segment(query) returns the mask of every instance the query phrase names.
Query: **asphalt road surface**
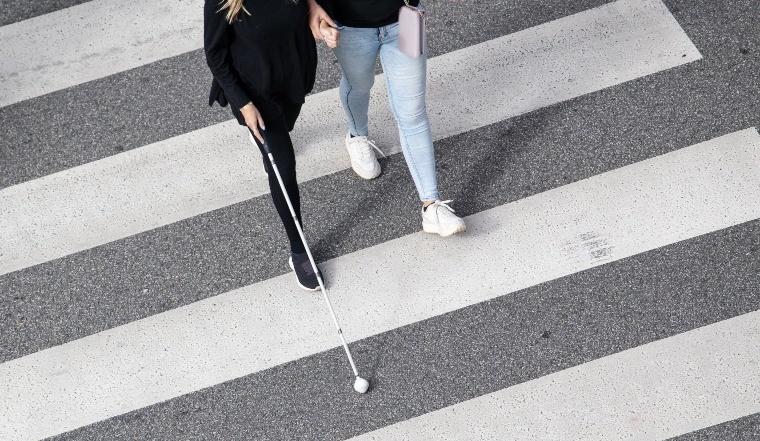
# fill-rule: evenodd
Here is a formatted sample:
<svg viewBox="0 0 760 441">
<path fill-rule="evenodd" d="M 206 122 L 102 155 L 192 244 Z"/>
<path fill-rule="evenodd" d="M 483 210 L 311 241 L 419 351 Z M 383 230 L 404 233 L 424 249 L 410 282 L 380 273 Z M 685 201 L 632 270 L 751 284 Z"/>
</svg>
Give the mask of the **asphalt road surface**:
<svg viewBox="0 0 760 441">
<path fill-rule="evenodd" d="M 361 374 L 373 384 L 365 396 L 352 391 L 352 374 L 321 295 L 300 291 L 287 264 L 288 245 L 270 197 L 259 154 L 226 109 L 207 106 L 211 77 L 203 57 L 201 3 L 185 0 L 58 0 L 4 3 L 0 12 L 0 347 L 0 440 L 118 440 L 759 440 L 760 432 L 760 10 L 756 0 L 500 0 L 428 1 L 428 98 L 441 194 L 468 223 L 468 232 L 446 239 L 420 232 L 419 201 L 398 141 L 380 66 L 371 105 L 370 135 L 384 152 L 381 177 L 366 182 L 352 172 L 343 142 L 346 128 L 336 91 L 341 74 L 333 53 L 320 43 L 318 79 L 294 131 L 305 231 L 322 269 Z"/>
</svg>

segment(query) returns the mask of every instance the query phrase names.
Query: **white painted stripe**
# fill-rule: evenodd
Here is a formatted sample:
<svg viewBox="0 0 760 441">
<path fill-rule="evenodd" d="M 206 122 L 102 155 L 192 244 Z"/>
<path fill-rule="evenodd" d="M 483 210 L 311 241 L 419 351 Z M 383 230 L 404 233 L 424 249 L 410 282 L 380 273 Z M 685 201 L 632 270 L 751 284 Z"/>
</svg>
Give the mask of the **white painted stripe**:
<svg viewBox="0 0 760 441">
<path fill-rule="evenodd" d="M 467 401 L 353 438 L 354 441 L 448 440 L 662 440 L 760 412 L 760 310 L 632 349 Z"/>
<path fill-rule="evenodd" d="M 235 122 L 227 122 L 1 190 L 0 207 L 9 207 L 0 219 L 0 275 L 71 254 L 267 193 L 269 188 L 259 165 L 260 157 Z M 701 58 L 699 53 L 660 1 L 623 0 L 430 60 L 429 107 L 436 139 L 440 139 Z M 346 169 L 350 165 L 343 144 L 345 129 L 343 112 L 334 89 L 309 97 L 294 137 L 299 163 L 300 182 Z M 372 131 L 387 153 L 399 152 L 398 137 L 385 95 L 384 79 L 380 76 L 375 87 L 371 111 Z"/>
<path fill-rule="evenodd" d="M 760 136 L 755 129 L 748 129 L 606 173 L 471 216 L 466 235 L 444 239 L 420 232 L 323 263 L 322 268 L 330 284 L 333 302 L 349 339 L 360 339 L 513 292 L 540 283 L 760 217 Z M 295 284 L 291 273 L 4 363 L 0 367 L 0 414 L 5 415 L 0 438 L 31 439 L 46 437 L 335 347 L 338 342 L 320 295 L 306 296 Z M 445 240 L 446 246 L 431 246 Z"/>
<path fill-rule="evenodd" d="M 0 27 L 0 59 L 5 60 L 0 66 L 0 107 L 111 75 L 202 47 L 202 3 L 185 0 L 168 0 L 164 1 L 136 0 L 125 2 L 114 0 L 94 0 L 89 2 L 12 24 Z M 639 8 L 662 4 L 657 0 L 622 0 L 642 4 Z M 586 30 L 597 32 L 602 29 L 577 28 L 582 32 Z"/>
<path fill-rule="evenodd" d="M 110 0 L 94 0 L 82 4 L 5 26 L 0 27 L 0 60 L 0 107 L 107 76 L 202 47 L 203 2 L 183 0 L 132 0 L 128 1 Z"/>
</svg>

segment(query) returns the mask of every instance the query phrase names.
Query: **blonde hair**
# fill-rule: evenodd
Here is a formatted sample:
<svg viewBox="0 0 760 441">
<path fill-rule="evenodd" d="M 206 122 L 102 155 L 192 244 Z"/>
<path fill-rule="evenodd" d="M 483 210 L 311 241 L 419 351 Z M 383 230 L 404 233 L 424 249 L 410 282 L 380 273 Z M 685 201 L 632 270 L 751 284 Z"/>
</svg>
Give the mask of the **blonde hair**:
<svg viewBox="0 0 760 441">
<path fill-rule="evenodd" d="M 220 0 L 221 8 L 216 12 L 221 12 L 227 8 L 226 19 L 231 25 L 238 15 L 241 10 L 247 14 L 251 15 L 245 8 L 243 5 L 243 0 Z"/>
</svg>

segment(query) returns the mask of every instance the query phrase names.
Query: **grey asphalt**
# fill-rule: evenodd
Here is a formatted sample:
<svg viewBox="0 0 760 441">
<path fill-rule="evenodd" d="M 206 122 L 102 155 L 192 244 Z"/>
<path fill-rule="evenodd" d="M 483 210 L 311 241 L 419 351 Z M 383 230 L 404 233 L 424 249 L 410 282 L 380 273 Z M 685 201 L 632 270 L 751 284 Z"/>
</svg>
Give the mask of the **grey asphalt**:
<svg viewBox="0 0 760 441">
<path fill-rule="evenodd" d="M 751 34 L 750 3 L 744 2 L 745 8 L 721 10 L 718 6 L 691 5 L 676 12 L 705 59 L 437 142 L 436 146 L 441 194 L 454 200 L 458 213 L 468 215 L 747 127 L 760 127 L 754 91 L 758 89 L 758 33 Z M 0 336 L 7 344 L 0 349 L 0 361 L 5 361 L 287 272 L 285 238 L 267 195 L 66 257 L 0 277 L 0 292 L 10 293 L 0 303 L 0 316 L 6 318 Z M 402 157 L 394 154 L 384 164 L 384 175 L 376 181 L 364 182 L 347 170 L 302 184 L 304 217 L 309 237 L 319 259 L 324 260 L 418 231 L 419 221 L 415 191 Z M 747 55 L 739 50 L 749 46 Z"/>
<path fill-rule="evenodd" d="M 0 108 L 0 189 L 12 185 L 109 156 L 231 119 L 229 109 L 208 108 L 208 94 L 211 78 L 202 50 L 197 50 L 108 77 Z M 439 36 L 429 39 L 429 56 L 435 56 L 607 3 L 601 0 L 580 0 L 566 6 L 562 0 L 544 1 L 540 7 L 532 0 L 514 1 L 506 15 L 502 2 L 486 1 L 475 8 L 446 0 L 430 4 L 429 34 Z M 338 86 L 340 76 L 334 55 L 320 43 L 318 79 L 314 93 Z"/>
<path fill-rule="evenodd" d="M 88 2 L 90 0 L 42 0 L 26 1 L 0 0 L 0 26 L 3 26 L 21 21 L 45 14 Z"/>
<path fill-rule="evenodd" d="M 760 414 L 755 414 L 742 418 L 727 422 L 677 437 L 671 439 L 670 441 L 753 441 L 760 440 Z"/>
<path fill-rule="evenodd" d="M 341 347 L 129 413 L 55 438 L 59 440 L 105 440 L 126 439 L 161 440 L 230 439 L 283 440 L 339 440 L 353 436 L 663 338 L 759 309 L 760 271 L 760 221 L 754 221 L 575 274 L 368 338 L 352 345 L 364 375 L 373 383 L 371 392 L 361 397 L 351 390 L 352 378 Z"/>
<path fill-rule="evenodd" d="M 342 353 L 336 349 L 70 432 L 59 439 L 341 439 L 632 347 L 760 308 L 759 222 L 755 221 L 590 270 L 355 343 L 357 357 L 369 368 L 375 389 L 359 399 L 351 390 Z M 759 127 L 760 39 L 756 1 L 665 1 L 705 59 L 435 143 L 442 195 L 454 199 L 458 214 L 467 215 L 747 127 Z M 267 195 L 40 265 L 0 277 L 0 363 L 287 272 L 285 238 Z M 209 79 L 201 51 L 196 51 L 0 109 L 0 189 L 231 118 L 226 109 L 207 108 L 206 96 Z M 383 161 L 383 175 L 376 182 L 363 182 L 347 170 L 305 183 L 301 189 L 308 234 L 320 260 L 335 257 L 420 230 L 416 194 L 401 155 Z M 490 1 L 481 2 L 429 2 L 430 54 L 434 56 L 596 6 L 607 1 Z M 724 434 L 757 433 L 757 416 L 686 435 L 678 439 L 725 439 Z M 331 55 L 321 50 L 319 91 L 337 86 L 338 75 Z M 10 21 L 24 14 L 13 8 Z"/>
</svg>

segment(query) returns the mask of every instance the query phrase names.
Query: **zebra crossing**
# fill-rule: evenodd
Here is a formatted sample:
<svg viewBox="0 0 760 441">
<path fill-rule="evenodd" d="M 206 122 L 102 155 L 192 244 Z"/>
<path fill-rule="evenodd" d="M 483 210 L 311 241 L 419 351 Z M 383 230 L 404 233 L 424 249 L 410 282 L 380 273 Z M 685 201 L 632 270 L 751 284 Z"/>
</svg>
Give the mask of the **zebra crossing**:
<svg viewBox="0 0 760 441">
<path fill-rule="evenodd" d="M 6 258 L 0 268 L 0 274 L 61 257 L 267 193 L 268 185 L 261 170 L 253 164 L 258 154 L 250 149 L 235 121 L 228 121 L 1 190 L 0 202 L 15 209 L 3 229 L 18 232 L 36 224 L 34 234 L 10 234 L 18 240 L 5 242 L 0 250 Z M 697 60 L 702 57 L 661 4 L 644 5 L 637 2 L 619 2 L 544 25 L 431 59 L 430 113 L 441 116 L 434 123 L 434 140 L 442 139 L 649 74 Z M 333 147 L 342 143 L 343 113 L 335 89 L 311 95 L 294 137 L 302 163 L 310 165 L 299 170 L 302 183 L 347 168 L 344 152 Z M 394 126 L 387 100 L 384 79 L 380 75 L 373 93 L 371 119 L 380 145 L 386 146 L 386 155 L 400 152 L 396 134 L 379 129 Z M 545 89 L 533 79 L 534 72 L 553 71 L 543 79 L 554 86 Z M 64 232 L 70 228 L 82 232 L 74 244 Z M 550 54 L 534 49 L 543 45 L 551 49 Z M 605 33 L 609 27 L 621 28 L 623 32 Z M 464 101 L 459 112 L 446 112 Z M 582 34 L 575 34 L 574 29 L 590 29 Z M 471 83 L 484 86 L 472 90 Z M 454 96 L 450 90 L 463 90 Z"/>
<path fill-rule="evenodd" d="M 438 260 L 424 233 L 407 236 L 327 262 L 323 269 L 334 285 L 333 296 L 345 311 L 343 322 L 356 338 L 365 338 L 446 313 L 558 277 L 760 217 L 760 204 L 752 190 L 760 187 L 760 167 L 757 162 L 760 137 L 753 129 L 652 159 L 468 217 L 476 232 L 465 240 L 449 241 L 448 249 Z M 25 415 L 41 409 L 38 402 L 28 409 L 18 405 L 18 398 L 33 404 L 33 397 L 51 393 L 43 414 L 53 415 L 68 402 L 77 400 L 79 407 L 68 412 L 74 428 L 208 387 L 336 347 L 333 334 L 319 332 L 324 318 L 313 314 L 322 301 L 317 295 L 305 303 L 301 294 L 290 289 L 293 275 L 288 274 L 24 357 L 4 364 L 7 379 L 29 377 L 7 390 L 5 407 Z M 505 271 L 505 263 L 511 276 L 509 280 L 491 279 L 493 275 Z M 443 289 L 430 289 L 435 280 L 450 279 Z M 362 273 L 375 272 L 375 277 L 357 284 Z M 452 259 L 474 262 L 451 269 Z M 415 259 L 434 262 L 424 268 L 414 266 Z M 300 332 L 288 330 L 287 323 L 300 323 Z M 488 249 L 491 243 L 509 244 L 500 249 Z M 681 229 L 671 228 L 668 235 L 662 233 L 673 223 Z M 583 245 L 599 242 L 590 252 Z M 482 262 L 483 249 L 492 258 Z M 705 212 L 721 213 L 717 216 L 699 216 Z M 407 256 L 407 249 L 423 250 Z M 60 412 L 54 426 L 62 425 Z M 667 213 L 660 212 L 662 206 L 671 207 Z M 93 382 L 98 386 L 94 391 L 87 386 Z M 732 194 L 746 197 L 731 200 Z M 402 310 L 388 305 L 405 305 Z M 555 222 L 546 226 L 544 218 Z M 389 262 L 384 256 L 397 256 Z M 650 237 L 651 243 L 638 238 Z M 579 250 L 567 244 L 581 245 Z M 583 236 L 592 233 L 593 240 Z"/>
<path fill-rule="evenodd" d="M 94 0 L 0 28 L 0 38 L 6 43 L 0 51 L 2 58 L 14 61 L 5 65 L 1 75 L 2 81 L 2 107 L 17 102 L 100 78 L 202 47 L 202 5 L 180 0 L 166 2 L 138 1 L 127 4 L 111 0 Z"/>
<path fill-rule="evenodd" d="M 758 412 L 757 397 L 760 390 L 756 381 L 756 359 L 751 353 L 760 349 L 758 312 L 753 312 L 613 355 L 433 412 L 353 438 L 359 440 L 436 439 L 480 440 L 523 439 L 663 439 Z"/>
<path fill-rule="evenodd" d="M 358 183 L 342 161 L 340 108 L 332 87 L 311 95 L 295 133 L 308 234 L 315 238 L 335 302 L 364 374 L 375 384 L 367 397 L 352 396 L 346 370 L 321 301 L 293 290 L 292 276 L 277 258 L 282 240 L 255 156 L 240 132 L 227 120 L 0 189 L 0 290 L 5 320 L 0 369 L 0 439 L 298 439 L 652 439 L 663 439 L 749 418 L 760 411 L 757 348 L 758 305 L 757 230 L 760 213 L 760 139 L 757 115 L 740 109 L 711 128 L 654 140 L 625 130 L 597 135 L 599 117 L 568 134 L 563 121 L 614 108 L 609 126 L 631 128 L 622 99 L 643 100 L 642 110 L 655 112 L 671 101 L 646 102 L 671 87 L 691 87 L 688 78 L 711 72 L 714 50 L 695 26 L 684 28 L 672 13 L 689 7 L 656 0 L 620 0 L 599 5 L 431 58 L 429 92 L 442 185 L 448 185 L 471 226 L 467 235 L 443 241 L 418 233 L 408 178 L 393 138 L 381 74 L 373 100 L 373 131 L 389 155 L 380 182 Z M 53 70 L 36 69 L 33 57 L 3 69 L 1 120 L 14 122 L 8 110 L 57 90 L 193 51 L 199 23 L 188 2 L 144 6 L 96 0 L 0 28 L 0 35 L 21 38 L 37 28 L 78 37 L 71 16 L 93 21 L 83 26 L 103 38 L 87 52 L 61 40 Z M 166 16 L 161 7 L 174 7 L 182 18 L 160 29 L 189 43 L 162 45 L 150 39 L 132 45 L 130 55 L 92 70 L 86 66 L 104 50 L 126 44 L 96 26 L 102 16 Z M 12 83 L 35 69 L 39 87 Z M 155 35 L 125 19 L 118 22 L 135 35 Z M 584 139 L 589 135 L 619 148 L 609 151 Z M 732 67 L 752 71 L 756 56 Z M 716 5 L 694 5 L 693 19 Z M 14 60 L 22 45 L 2 48 Z M 542 311 L 556 312 L 553 331 Z M 664 130 L 689 131 L 671 120 Z M 11 155 L 3 156 L 3 169 L 14 167 Z M 689 265 L 705 271 L 694 278 Z"/>
</svg>

